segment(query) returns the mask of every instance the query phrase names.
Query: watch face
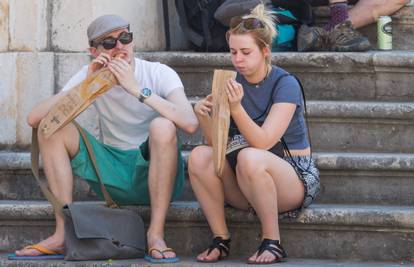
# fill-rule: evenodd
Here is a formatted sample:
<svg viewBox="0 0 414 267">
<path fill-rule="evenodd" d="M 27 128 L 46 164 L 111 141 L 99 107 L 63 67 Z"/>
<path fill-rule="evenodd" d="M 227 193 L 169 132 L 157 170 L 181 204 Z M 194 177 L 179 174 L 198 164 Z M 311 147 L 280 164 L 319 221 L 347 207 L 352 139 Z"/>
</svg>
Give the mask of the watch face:
<svg viewBox="0 0 414 267">
<path fill-rule="evenodd" d="M 141 94 L 145 97 L 146 97 L 150 96 L 152 92 L 151 89 L 147 88 L 143 88 L 141 91 Z"/>
</svg>

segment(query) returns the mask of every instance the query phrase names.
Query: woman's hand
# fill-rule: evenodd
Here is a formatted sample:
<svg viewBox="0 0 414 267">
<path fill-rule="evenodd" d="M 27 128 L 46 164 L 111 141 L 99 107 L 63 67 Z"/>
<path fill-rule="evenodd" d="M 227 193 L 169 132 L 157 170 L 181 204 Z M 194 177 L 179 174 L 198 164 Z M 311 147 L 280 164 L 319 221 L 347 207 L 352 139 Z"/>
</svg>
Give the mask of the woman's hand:
<svg viewBox="0 0 414 267">
<path fill-rule="evenodd" d="M 241 101 L 244 95 L 244 93 L 243 88 L 241 84 L 232 79 L 229 79 L 226 84 L 226 91 L 228 98 L 231 112 L 233 112 L 241 108 Z"/>
<path fill-rule="evenodd" d="M 114 74 L 118 81 L 121 86 L 128 92 L 133 95 L 136 95 L 138 92 L 138 84 L 135 78 L 134 71 L 131 65 L 125 60 L 119 57 L 116 57 L 109 62 L 108 65 L 109 70 Z"/>
<path fill-rule="evenodd" d="M 111 57 L 109 54 L 105 53 L 100 53 L 99 56 L 92 60 L 88 67 L 88 71 L 87 74 L 88 76 L 98 70 L 104 67 L 111 61 Z"/>
<path fill-rule="evenodd" d="M 196 114 L 196 115 L 203 116 L 209 116 L 212 111 L 213 104 L 212 101 L 212 94 L 209 94 L 203 99 L 196 103 L 195 107 L 194 105 L 194 110 Z"/>
</svg>

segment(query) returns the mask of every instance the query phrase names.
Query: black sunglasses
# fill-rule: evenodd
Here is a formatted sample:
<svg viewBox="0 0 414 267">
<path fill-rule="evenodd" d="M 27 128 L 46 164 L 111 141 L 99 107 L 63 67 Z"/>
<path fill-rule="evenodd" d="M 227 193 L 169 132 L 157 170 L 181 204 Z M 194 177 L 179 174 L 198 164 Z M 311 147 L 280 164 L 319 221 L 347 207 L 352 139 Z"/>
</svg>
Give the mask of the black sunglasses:
<svg viewBox="0 0 414 267">
<path fill-rule="evenodd" d="M 131 43 L 133 39 L 133 33 L 131 32 L 121 32 L 117 38 L 112 37 L 108 37 L 102 40 L 98 41 L 94 41 L 92 42 L 92 46 L 97 48 L 100 44 L 101 45 L 107 50 L 113 49 L 116 45 L 118 40 L 123 44 L 125 45 Z"/>
<path fill-rule="evenodd" d="M 247 30 L 252 30 L 260 28 L 264 28 L 264 25 L 259 19 L 255 18 L 248 18 L 244 19 L 243 17 L 238 16 L 232 18 L 229 25 L 231 29 L 238 27 L 242 27 Z"/>
</svg>

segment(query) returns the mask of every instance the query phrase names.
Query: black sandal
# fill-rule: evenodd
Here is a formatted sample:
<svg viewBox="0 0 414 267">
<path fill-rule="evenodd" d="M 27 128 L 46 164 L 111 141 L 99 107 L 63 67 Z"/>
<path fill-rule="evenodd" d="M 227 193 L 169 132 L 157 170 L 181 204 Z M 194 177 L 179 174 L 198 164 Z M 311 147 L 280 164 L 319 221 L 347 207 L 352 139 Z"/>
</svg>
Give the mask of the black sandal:
<svg viewBox="0 0 414 267">
<path fill-rule="evenodd" d="M 257 257 L 259 257 L 264 251 L 268 251 L 274 255 L 275 259 L 269 262 L 260 262 L 248 260 L 247 263 L 250 264 L 271 264 L 283 261 L 288 256 L 279 242 L 279 240 L 273 240 L 264 238 L 262 242 L 258 249 L 257 253 Z"/>
<path fill-rule="evenodd" d="M 207 257 L 214 249 L 218 249 L 219 251 L 219 255 L 216 259 L 212 260 L 199 260 L 197 259 L 198 262 L 208 263 L 212 263 L 217 262 L 226 258 L 229 256 L 229 252 L 231 239 L 223 239 L 222 237 L 218 236 L 213 239 L 212 243 L 209 247 L 207 254 Z"/>
</svg>

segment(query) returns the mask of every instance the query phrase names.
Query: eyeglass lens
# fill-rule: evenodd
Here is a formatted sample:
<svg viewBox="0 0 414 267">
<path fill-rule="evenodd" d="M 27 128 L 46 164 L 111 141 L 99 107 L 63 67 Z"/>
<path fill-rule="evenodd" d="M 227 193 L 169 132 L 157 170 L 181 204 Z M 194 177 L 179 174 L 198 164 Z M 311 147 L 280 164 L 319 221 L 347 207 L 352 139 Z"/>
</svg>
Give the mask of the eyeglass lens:
<svg viewBox="0 0 414 267">
<path fill-rule="evenodd" d="M 114 48 L 115 47 L 118 40 L 123 44 L 125 45 L 131 43 L 133 39 L 133 34 L 130 32 L 123 32 L 117 37 L 119 38 L 110 37 L 106 38 L 100 42 L 105 49 L 109 50 Z"/>
</svg>

